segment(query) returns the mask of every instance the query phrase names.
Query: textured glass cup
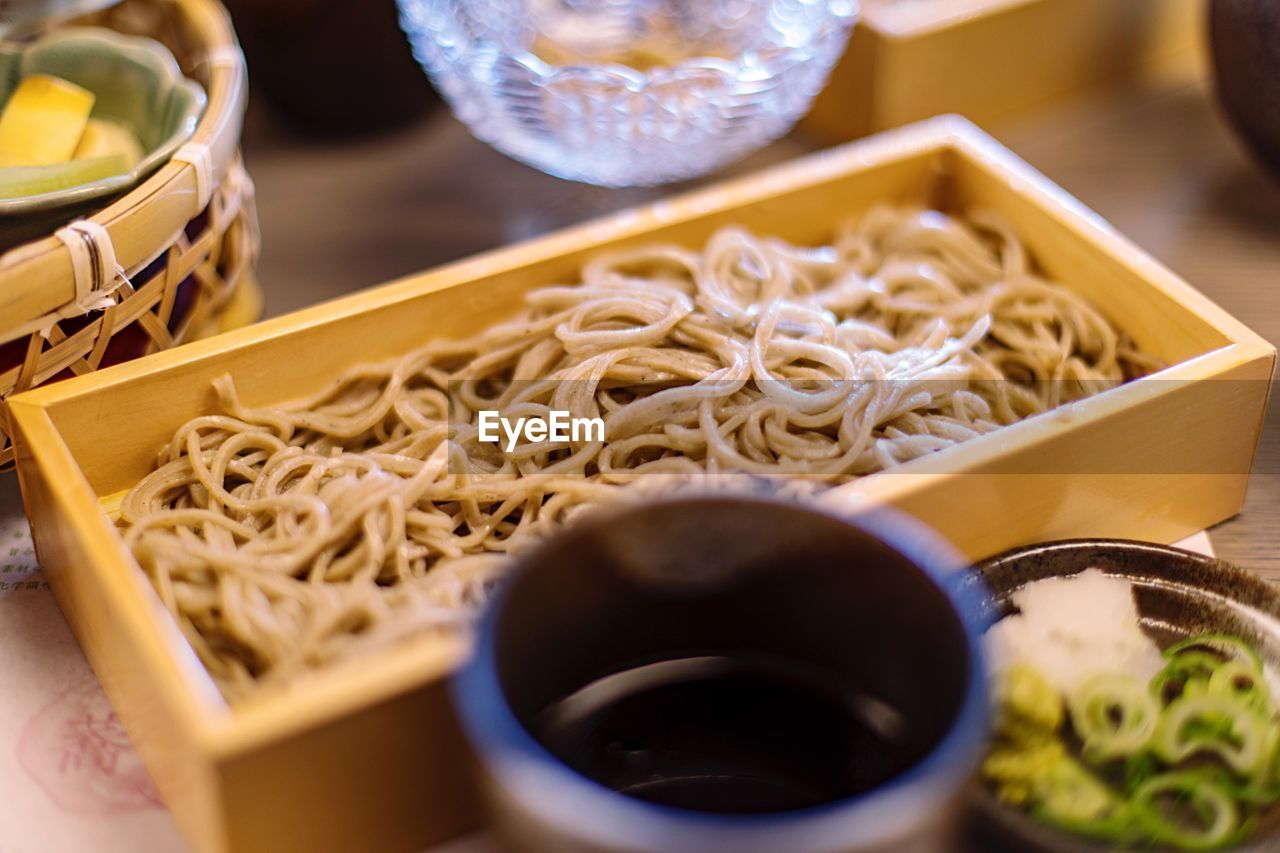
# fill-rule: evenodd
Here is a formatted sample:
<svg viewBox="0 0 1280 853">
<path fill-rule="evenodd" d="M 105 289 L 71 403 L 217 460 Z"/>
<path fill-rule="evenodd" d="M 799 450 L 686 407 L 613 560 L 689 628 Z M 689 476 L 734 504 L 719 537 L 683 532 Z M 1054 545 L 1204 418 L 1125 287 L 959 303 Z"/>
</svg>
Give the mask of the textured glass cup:
<svg viewBox="0 0 1280 853">
<path fill-rule="evenodd" d="M 476 136 L 513 157 L 559 177 L 611 186 L 649 185 L 695 177 L 738 159 L 784 134 L 808 108 L 844 48 L 858 9 L 857 0 L 399 0 L 402 24 L 421 63 L 458 116 Z"/>
</svg>

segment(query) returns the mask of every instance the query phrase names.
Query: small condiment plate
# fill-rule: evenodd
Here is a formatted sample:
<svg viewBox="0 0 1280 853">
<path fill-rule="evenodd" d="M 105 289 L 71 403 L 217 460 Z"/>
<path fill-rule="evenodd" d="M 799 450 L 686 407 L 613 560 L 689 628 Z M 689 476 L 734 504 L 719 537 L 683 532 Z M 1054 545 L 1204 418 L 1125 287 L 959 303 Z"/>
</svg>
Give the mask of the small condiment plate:
<svg viewBox="0 0 1280 853">
<path fill-rule="evenodd" d="M 1143 629 L 1163 648 L 1182 638 L 1205 633 L 1228 633 L 1253 643 L 1272 672 L 1280 672 L 1280 591 L 1252 572 L 1215 558 L 1155 543 L 1113 539 L 1075 539 L 1021 547 L 990 558 L 977 566 L 990 588 L 995 611 L 991 616 L 992 623 L 1013 613 L 1012 595 L 1030 582 L 1073 575 L 1091 567 L 1131 582 Z M 1115 846 L 1076 837 L 1036 822 L 1031 816 L 1002 804 L 982 785 L 976 782 L 972 796 L 973 831 L 983 851 L 1079 851 L 1083 853 L 1114 850 Z M 1257 853 L 1280 849 L 1280 807 L 1271 807 L 1246 844 L 1232 849 Z"/>
<path fill-rule="evenodd" d="M 124 126 L 135 134 L 145 154 L 129 171 L 49 193 L 0 199 L 0 249 L 49 233 L 59 225 L 102 208 L 160 168 L 193 133 L 208 100 L 201 85 L 185 77 L 171 51 L 153 39 L 123 34 L 97 27 L 65 27 L 24 42 L 0 41 L 0 105 L 4 105 L 22 78 L 35 74 L 50 74 L 94 92 L 96 98 L 92 116 Z"/>
</svg>

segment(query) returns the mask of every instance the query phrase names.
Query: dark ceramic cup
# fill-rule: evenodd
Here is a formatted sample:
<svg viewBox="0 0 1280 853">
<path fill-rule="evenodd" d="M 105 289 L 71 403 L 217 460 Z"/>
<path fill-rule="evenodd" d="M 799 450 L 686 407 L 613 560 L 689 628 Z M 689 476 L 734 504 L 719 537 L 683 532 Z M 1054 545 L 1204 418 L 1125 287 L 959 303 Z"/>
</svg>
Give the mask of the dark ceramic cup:
<svg viewBox="0 0 1280 853">
<path fill-rule="evenodd" d="M 977 641 L 989 604 L 977 576 L 961 572 L 966 562 L 933 532 L 904 516 L 881 513 L 849 518 L 794 503 L 739 497 L 688 497 L 598 513 L 568 528 L 525 557 L 482 621 L 474 656 L 453 683 L 453 701 L 476 756 L 491 817 L 506 845 L 514 849 L 572 851 L 869 851 L 942 849 L 952 838 L 962 796 L 983 751 L 988 722 L 984 672 Z M 772 668 L 774 687 L 817 673 L 859 725 L 843 728 L 802 703 L 779 701 L 749 689 L 640 705 L 631 717 L 605 720 L 582 709 L 625 692 L 656 671 L 677 680 L 725 672 L 744 660 Z M 576 713 L 587 722 L 566 740 L 553 721 Z M 703 728 L 686 729 L 691 714 Z"/>
<path fill-rule="evenodd" d="M 1014 613 L 1013 595 L 1029 583 L 1074 575 L 1090 567 L 1131 582 L 1143 630 L 1162 647 L 1198 634 L 1223 633 L 1238 636 L 1253 644 L 1269 667 L 1280 670 L 1280 594 L 1275 586 L 1253 572 L 1214 558 L 1155 543 L 1112 539 L 1074 539 L 1024 546 L 990 558 L 977 566 L 990 589 L 995 609 L 991 623 Z M 1001 803 L 985 786 L 977 785 L 972 792 L 972 849 L 989 853 L 1106 853 L 1116 849 L 1114 845 L 1073 836 L 1036 822 L 1030 815 Z M 1271 809 L 1256 822 L 1247 839 L 1230 849 L 1238 853 L 1273 853 L 1280 850 L 1280 810 Z M 1152 853 L 1173 849 L 1164 847 L 1143 847 Z"/>
</svg>

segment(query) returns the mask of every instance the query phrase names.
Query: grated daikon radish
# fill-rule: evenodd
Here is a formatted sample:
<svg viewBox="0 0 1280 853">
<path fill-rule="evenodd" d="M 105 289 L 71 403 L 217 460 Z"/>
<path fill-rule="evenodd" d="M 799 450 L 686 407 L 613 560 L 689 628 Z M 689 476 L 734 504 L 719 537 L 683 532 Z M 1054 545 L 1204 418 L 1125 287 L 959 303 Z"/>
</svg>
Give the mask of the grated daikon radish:
<svg viewBox="0 0 1280 853">
<path fill-rule="evenodd" d="M 988 631 L 984 642 L 993 675 L 1019 662 L 1035 668 L 1060 692 L 1067 694 L 1086 678 L 1101 671 L 1125 672 L 1145 681 L 1156 675 L 1164 664 L 1158 645 L 1142 631 L 1131 584 L 1123 579 L 1111 577 L 1092 567 L 1074 576 L 1041 580 L 1027 585 L 1012 596 L 1020 612 L 1002 620 Z"/>
</svg>

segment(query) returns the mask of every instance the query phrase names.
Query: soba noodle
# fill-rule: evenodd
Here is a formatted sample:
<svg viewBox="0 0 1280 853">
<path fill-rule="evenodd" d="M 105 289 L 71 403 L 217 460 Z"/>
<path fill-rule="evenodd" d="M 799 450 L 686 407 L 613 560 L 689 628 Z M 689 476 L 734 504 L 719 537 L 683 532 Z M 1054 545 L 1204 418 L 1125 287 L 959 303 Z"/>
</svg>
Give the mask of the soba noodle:
<svg viewBox="0 0 1280 853">
<path fill-rule="evenodd" d="M 1000 220 L 980 212 L 963 219 L 932 210 L 880 208 L 838 233 L 832 245 L 808 249 L 730 227 L 716 232 L 701 252 L 661 244 L 597 257 L 582 268 L 581 283 L 533 290 L 522 315 L 466 341 L 434 341 L 392 362 L 358 366 L 313 396 L 265 409 L 243 406 L 229 376 L 215 383 L 225 413 L 197 418 L 179 428 L 154 471 L 128 494 L 120 509 L 126 540 L 195 651 L 231 701 L 414 632 L 464 630 L 512 552 L 644 473 L 699 476 L 715 472 L 800 475 L 836 482 L 889 468 L 1114 385 L 1154 367 L 1085 300 L 1037 274 L 1024 246 Z M 511 452 L 477 439 L 476 413 L 484 409 L 545 417 L 552 409 L 605 419 L 607 441 L 523 444 Z"/>
</svg>

